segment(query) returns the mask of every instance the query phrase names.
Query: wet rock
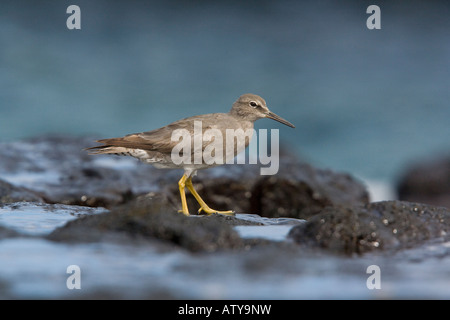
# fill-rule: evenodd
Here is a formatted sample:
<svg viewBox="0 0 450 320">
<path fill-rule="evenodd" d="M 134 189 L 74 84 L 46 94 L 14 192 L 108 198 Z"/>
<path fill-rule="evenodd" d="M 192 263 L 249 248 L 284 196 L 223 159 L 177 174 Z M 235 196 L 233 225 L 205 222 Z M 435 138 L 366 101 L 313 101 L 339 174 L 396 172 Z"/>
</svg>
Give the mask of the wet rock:
<svg viewBox="0 0 450 320">
<path fill-rule="evenodd" d="M 307 164 L 295 163 L 287 163 L 281 167 L 278 175 L 260 178 L 253 187 L 251 202 L 251 211 L 258 212 L 263 216 L 274 217 L 288 217 L 306 219 L 317 213 L 322 209 L 328 206 L 353 205 L 358 204 L 365 204 L 369 202 L 368 192 L 363 184 L 347 174 L 332 172 L 334 171 L 315 168 Z"/>
<path fill-rule="evenodd" d="M 406 171 L 399 180 L 397 187 L 398 197 L 401 200 L 413 201 L 418 202 L 447 207 L 450 208 L 450 156 L 427 161 L 413 165 L 408 169 Z"/>
<path fill-rule="evenodd" d="M 177 212 L 171 203 L 163 195 L 140 197 L 140 198 L 127 204 L 118 207 L 107 213 L 87 216 L 68 222 L 65 226 L 57 229 L 48 236 L 49 240 L 59 241 L 80 242 L 109 240 L 119 236 L 123 244 L 124 235 L 131 240 L 162 240 L 176 245 L 191 251 L 212 251 L 242 246 L 242 241 L 230 225 L 220 220 L 201 217 L 187 217 Z"/>
<path fill-rule="evenodd" d="M 43 202 L 42 198 L 34 192 L 22 187 L 17 187 L 5 181 L 0 180 L 0 203 L 7 203 L 25 201 Z"/>
<path fill-rule="evenodd" d="M 87 137 L 79 138 L 60 136 L 45 136 L 27 140 L 2 144 L 4 152 L 0 155 L 0 178 L 17 187 L 23 187 L 36 193 L 47 203 L 59 203 L 71 205 L 79 205 L 111 207 L 128 201 L 137 195 L 157 189 L 155 182 L 161 174 L 158 170 L 132 159 L 121 157 L 90 156 L 83 149 L 94 144 L 94 138 Z"/>
<path fill-rule="evenodd" d="M 89 156 L 83 148 L 94 145 L 94 138 L 76 138 L 51 136 L 4 144 L 3 148 L 5 152 L 0 155 L 0 177 L 16 187 L 24 187 L 39 194 L 45 202 L 112 208 L 117 205 L 126 203 L 140 195 L 150 192 L 165 192 L 174 204 L 180 209 L 180 199 L 177 182 L 183 174 L 182 170 L 160 170 L 130 157 L 122 157 L 106 155 Z M 253 213 L 268 217 L 279 217 L 308 218 L 327 206 L 357 204 L 364 204 L 368 202 L 368 194 L 364 185 L 347 174 L 338 173 L 328 170 L 318 169 L 302 162 L 286 152 L 281 152 L 279 164 L 279 172 L 272 176 L 261 176 L 259 165 L 242 164 L 226 165 L 199 171 L 193 181 L 195 187 L 208 205 L 218 210 L 234 210 L 238 212 Z M 194 198 L 188 193 L 188 205 L 192 215 L 200 208 Z"/>
<path fill-rule="evenodd" d="M 250 213 L 250 205 L 251 191 L 254 183 L 259 177 L 256 173 L 256 168 L 246 165 L 247 169 L 240 165 L 225 165 L 223 166 L 199 171 L 196 177 L 193 178 L 193 185 L 204 201 L 212 208 L 219 210 L 233 210 L 236 212 L 241 212 Z M 173 176 L 167 176 L 160 181 L 164 189 L 174 203 L 181 207 L 180 198 L 177 181 Z M 190 195 L 190 192 L 186 189 L 188 207 L 191 214 L 195 214 L 200 207 L 194 197 Z"/>
<path fill-rule="evenodd" d="M 16 237 L 20 236 L 21 235 L 17 232 L 6 227 L 2 226 L 0 226 L 0 240 L 2 239 Z"/>
<path fill-rule="evenodd" d="M 302 245 L 322 248 L 335 253 L 352 254 L 362 254 L 370 251 L 408 248 L 422 243 L 427 240 L 442 237 L 447 239 L 450 234 L 450 210 L 443 207 L 436 207 L 428 205 L 401 201 L 384 201 L 362 205 L 347 207 L 330 207 L 326 208 L 303 224 L 295 227 L 291 230 L 289 236 Z"/>
<path fill-rule="evenodd" d="M 317 213 L 322 209 L 328 206 L 367 204 L 369 200 L 369 195 L 364 185 L 346 173 L 337 173 L 330 170 L 319 169 L 300 162 L 296 159 L 291 157 L 281 159 L 279 172 L 275 175 L 262 177 L 259 173 L 259 167 L 252 165 L 233 165 L 210 169 L 199 172 L 197 177 L 193 178 L 194 186 L 207 204 L 218 210 L 233 210 L 240 212 L 252 213 L 271 218 L 284 217 L 306 219 Z M 178 186 L 172 184 L 168 193 L 175 199 L 179 198 Z M 198 205 L 193 197 L 188 197 L 188 206 L 196 210 Z"/>
</svg>

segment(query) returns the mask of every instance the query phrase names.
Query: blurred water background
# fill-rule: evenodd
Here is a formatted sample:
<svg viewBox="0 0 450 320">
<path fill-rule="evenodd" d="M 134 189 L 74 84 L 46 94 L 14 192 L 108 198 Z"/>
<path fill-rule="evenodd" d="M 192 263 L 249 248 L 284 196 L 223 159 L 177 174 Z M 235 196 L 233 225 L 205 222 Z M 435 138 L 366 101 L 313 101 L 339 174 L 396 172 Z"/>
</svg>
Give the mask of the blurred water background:
<svg viewBox="0 0 450 320">
<path fill-rule="evenodd" d="M 178 119 L 197 114 L 228 111 L 232 103 L 239 95 L 249 92 L 264 96 L 271 110 L 297 125 L 294 130 L 269 120 L 257 121 L 257 128 L 279 128 L 281 141 L 290 150 L 317 166 L 348 172 L 364 180 L 378 182 L 389 188 L 409 162 L 450 151 L 450 3 L 446 1 L 177 1 L 77 1 L 4 1 L 0 2 L 0 140 L 9 141 L 50 133 L 111 137 L 153 129 Z M 366 9 L 372 3 L 381 7 L 381 30 L 368 30 Z M 67 6 L 75 4 L 81 8 L 81 30 L 67 30 Z"/>
</svg>

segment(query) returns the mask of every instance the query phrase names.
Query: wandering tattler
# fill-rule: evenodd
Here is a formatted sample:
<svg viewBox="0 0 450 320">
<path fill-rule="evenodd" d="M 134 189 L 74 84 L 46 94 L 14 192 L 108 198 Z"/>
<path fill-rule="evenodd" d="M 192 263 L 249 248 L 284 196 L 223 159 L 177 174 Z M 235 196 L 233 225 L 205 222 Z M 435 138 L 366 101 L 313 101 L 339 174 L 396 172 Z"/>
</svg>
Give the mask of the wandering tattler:
<svg viewBox="0 0 450 320">
<path fill-rule="evenodd" d="M 189 216 L 185 192 L 186 186 L 200 205 L 199 214 L 202 210 L 207 214 L 214 214 L 233 215 L 234 211 L 220 211 L 212 209 L 207 205 L 193 187 L 192 178 L 198 170 L 226 163 L 226 158 L 235 156 L 246 148 L 250 142 L 255 120 L 269 118 L 294 128 L 293 124 L 273 113 L 269 110 L 264 99 L 257 95 L 251 94 L 244 94 L 237 99 L 228 113 L 217 113 L 194 116 L 179 120 L 155 130 L 127 135 L 123 137 L 97 140 L 104 145 L 87 148 L 93 154 L 106 154 L 127 155 L 137 158 L 158 168 L 177 169 L 184 169 L 184 174 L 178 183 L 181 197 L 182 208 L 181 212 Z M 241 139 L 242 144 L 233 139 L 233 146 L 222 153 L 223 161 L 212 163 L 206 162 L 203 157 L 197 157 L 219 136 L 225 139 L 225 132 L 230 129 L 239 132 L 252 132 L 248 134 L 236 135 L 237 140 Z M 187 132 L 189 144 L 185 150 L 189 150 L 187 161 L 175 162 L 173 156 L 174 148 L 179 147 L 179 140 L 173 138 L 173 134 L 178 128 L 180 132 Z M 201 139 L 200 149 L 194 145 L 196 137 L 194 133 L 200 122 L 201 132 L 204 136 L 208 130 L 217 130 L 223 135 L 216 135 L 212 138 L 206 138 L 211 141 L 207 143 Z M 191 160 L 200 158 L 200 161 Z M 225 146 L 226 142 L 220 145 Z"/>
</svg>

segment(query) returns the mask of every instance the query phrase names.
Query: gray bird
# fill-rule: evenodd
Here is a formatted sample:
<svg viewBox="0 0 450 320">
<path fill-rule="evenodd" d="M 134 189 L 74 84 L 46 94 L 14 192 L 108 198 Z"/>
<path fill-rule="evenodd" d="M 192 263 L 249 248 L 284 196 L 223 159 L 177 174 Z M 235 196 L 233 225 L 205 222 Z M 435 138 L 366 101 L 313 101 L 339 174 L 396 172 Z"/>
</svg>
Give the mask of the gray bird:
<svg viewBox="0 0 450 320">
<path fill-rule="evenodd" d="M 234 215 L 233 211 L 220 211 L 210 208 L 203 200 L 193 187 L 192 178 L 199 169 L 203 169 L 226 163 L 228 159 L 233 158 L 247 147 L 251 139 L 255 121 L 264 118 L 273 119 L 290 127 L 295 128 L 293 124 L 273 113 L 269 110 L 264 99 L 257 95 L 251 94 L 242 94 L 234 103 L 229 113 L 217 113 L 194 116 L 179 120 L 155 130 L 127 135 L 123 137 L 97 140 L 103 145 L 87 148 L 91 154 L 111 154 L 132 156 L 146 163 L 153 164 L 156 168 L 175 169 L 184 169 L 184 174 L 178 182 L 182 206 L 181 212 L 189 216 L 185 192 L 186 186 L 200 205 L 199 213 L 202 211 L 208 214 Z M 203 152 L 213 149 L 212 155 L 223 161 L 207 162 Z M 237 133 L 230 144 L 226 143 L 227 130 Z M 175 161 L 175 156 L 179 156 L 179 150 L 184 151 L 184 161 Z M 218 148 L 212 149 L 213 144 Z M 174 133 L 178 134 L 174 139 Z"/>
</svg>

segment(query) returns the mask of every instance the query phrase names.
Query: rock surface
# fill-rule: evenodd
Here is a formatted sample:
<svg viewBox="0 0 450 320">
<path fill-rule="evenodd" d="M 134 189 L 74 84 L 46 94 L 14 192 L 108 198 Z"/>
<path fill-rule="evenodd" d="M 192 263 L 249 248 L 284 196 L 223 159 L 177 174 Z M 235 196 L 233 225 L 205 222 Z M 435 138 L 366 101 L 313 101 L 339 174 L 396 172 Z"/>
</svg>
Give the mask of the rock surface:
<svg viewBox="0 0 450 320">
<path fill-rule="evenodd" d="M 250 165 L 225 166 L 206 170 L 199 172 L 197 177 L 193 179 L 194 185 L 206 203 L 218 210 L 227 210 L 231 209 L 240 212 L 252 213 L 267 217 L 285 217 L 307 219 L 327 206 L 359 204 L 365 204 L 369 202 L 369 196 L 364 185 L 347 174 L 337 173 L 327 170 L 315 168 L 290 157 L 280 158 L 280 170 L 275 176 L 259 176 L 259 167 Z M 165 185 L 169 185 L 169 192 L 174 202 L 178 201 L 179 195 L 177 185 L 166 180 Z M 198 205 L 193 198 L 189 197 L 187 207 L 197 209 Z"/>
<path fill-rule="evenodd" d="M 219 249 L 242 247 L 242 240 L 229 224 L 223 221 L 224 217 L 217 219 L 210 217 L 188 217 L 176 212 L 173 207 L 164 196 L 154 196 L 152 197 L 142 197 L 136 201 L 118 207 L 107 213 L 87 216 L 69 222 L 63 227 L 57 229 L 49 235 L 48 239 L 56 241 L 81 242 L 100 241 L 106 239 L 110 240 L 117 236 L 121 238 L 125 236 L 140 240 L 146 239 L 153 240 L 157 239 L 169 242 L 194 252 L 199 251 L 215 251 Z"/>
<path fill-rule="evenodd" d="M 0 180 L 0 203 L 7 203 L 23 201 L 40 202 L 45 202 L 37 193 L 22 187 L 17 187 L 5 181 Z"/>
<path fill-rule="evenodd" d="M 102 156 L 90 156 L 82 149 L 92 144 L 92 138 L 42 137 L 5 145 L 0 161 L 0 177 L 7 180 L 0 182 L 0 199 L 4 202 L 27 201 L 90 206 L 102 206 L 112 209 L 108 213 L 86 216 L 71 222 L 53 232 L 49 239 L 61 241 L 99 241 L 105 238 L 114 238 L 118 233 L 122 236 L 163 240 L 193 251 L 212 251 L 224 248 L 239 248 L 244 244 L 230 225 L 243 224 L 243 220 L 215 216 L 209 217 L 185 217 L 177 212 L 180 201 L 177 182 L 182 172 L 169 170 L 159 170 L 128 157 Z M 194 182 L 196 188 L 209 205 L 218 209 L 233 209 L 239 212 L 253 213 L 272 218 L 282 217 L 308 219 L 307 223 L 294 228 L 290 234 L 296 242 L 329 249 L 334 252 L 347 253 L 362 253 L 374 250 L 400 248 L 428 239 L 446 235 L 448 226 L 446 209 L 405 202 L 392 202 L 370 203 L 365 186 L 349 175 L 316 168 L 302 162 L 288 153 L 281 153 L 278 175 L 261 177 L 258 165 L 227 165 L 200 171 Z M 192 214 L 199 206 L 188 193 L 188 204 Z M 447 181 L 444 170 L 439 176 Z"/>
<path fill-rule="evenodd" d="M 376 250 L 391 250 L 408 248 L 422 243 L 427 240 L 439 238 L 449 239 L 450 233 L 450 211 L 446 208 L 402 201 L 383 201 L 361 206 L 361 205 L 346 207 L 330 207 L 323 210 L 303 224 L 295 227 L 291 230 L 290 235 L 297 243 L 322 248 L 336 253 L 353 254 L 360 254 Z"/>
<path fill-rule="evenodd" d="M 0 226 L 0 240 L 7 238 L 17 237 L 21 234 L 17 232 L 6 227 Z"/>
<path fill-rule="evenodd" d="M 26 188 L 35 194 L 13 199 L 28 201 L 32 196 L 43 199 L 46 203 L 57 203 L 111 208 L 129 201 L 140 195 L 150 192 L 165 192 L 172 202 L 178 206 L 180 201 L 177 182 L 182 175 L 182 170 L 159 170 L 129 157 L 108 156 L 90 156 L 81 149 L 94 145 L 93 138 L 42 137 L 14 143 L 3 144 L 5 152 L 0 155 L 0 177 L 17 187 Z M 365 204 L 369 201 L 368 194 L 364 185 L 349 175 L 316 168 L 302 162 L 290 155 L 285 153 L 280 156 L 279 172 L 274 176 L 260 176 L 259 165 L 227 165 L 199 171 L 198 176 L 193 179 L 195 187 L 207 203 L 212 207 L 219 210 L 234 210 L 238 212 L 254 213 L 268 217 L 277 217 L 308 218 L 326 206 L 335 205 Z M 193 197 L 188 194 L 188 205 L 192 213 L 197 212 L 198 206 Z M 23 180 L 24 174 L 29 176 Z"/>
<path fill-rule="evenodd" d="M 110 207 L 127 202 L 136 195 L 156 190 L 155 182 L 159 176 L 159 171 L 133 160 L 119 157 L 96 157 L 90 156 L 82 149 L 92 145 L 94 138 L 78 138 L 54 136 L 44 137 L 3 144 L 4 150 L 0 156 L 0 179 L 4 180 L 17 187 L 23 187 L 34 193 L 48 203 Z M 27 201 L 26 196 L 22 200 Z"/>
</svg>

